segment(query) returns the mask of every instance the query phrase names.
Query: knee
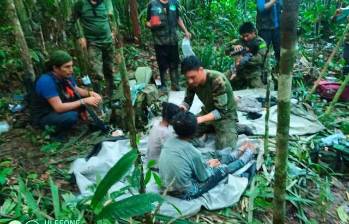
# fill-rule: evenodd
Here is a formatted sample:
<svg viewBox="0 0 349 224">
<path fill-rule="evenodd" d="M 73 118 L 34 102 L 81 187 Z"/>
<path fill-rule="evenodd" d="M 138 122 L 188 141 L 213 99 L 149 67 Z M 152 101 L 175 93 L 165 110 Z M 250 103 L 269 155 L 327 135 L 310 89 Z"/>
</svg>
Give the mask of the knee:
<svg viewBox="0 0 349 224">
<path fill-rule="evenodd" d="M 74 111 L 69 111 L 71 112 L 66 112 L 63 117 L 61 122 L 62 126 L 69 128 L 70 127 L 74 126 L 78 121 L 78 112 Z"/>
</svg>

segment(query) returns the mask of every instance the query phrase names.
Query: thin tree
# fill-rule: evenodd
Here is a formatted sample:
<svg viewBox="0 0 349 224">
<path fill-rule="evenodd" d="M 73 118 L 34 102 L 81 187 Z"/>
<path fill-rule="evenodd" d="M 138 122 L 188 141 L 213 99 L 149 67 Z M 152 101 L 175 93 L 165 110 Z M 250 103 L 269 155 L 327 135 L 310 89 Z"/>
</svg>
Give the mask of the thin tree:
<svg viewBox="0 0 349 224">
<path fill-rule="evenodd" d="M 133 31 L 133 36 L 136 43 L 139 44 L 141 43 L 141 31 L 140 24 L 138 18 L 138 9 L 137 0 L 129 0 L 130 13 L 130 17 L 132 25 Z"/>
<path fill-rule="evenodd" d="M 279 224 L 280 223 L 285 223 L 286 205 L 285 198 L 286 190 L 287 170 L 288 148 L 289 135 L 290 117 L 290 102 L 292 83 L 292 72 L 297 52 L 296 47 L 297 35 L 296 28 L 298 16 L 299 0 L 284 0 L 284 9 L 281 18 L 281 49 L 280 72 L 278 80 L 278 112 L 276 154 L 275 169 L 276 167 L 275 177 L 274 194 L 273 223 Z"/>
<path fill-rule="evenodd" d="M 18 43 L 19 47 L 21 50 L 21 57 L 23 62 L 25 74 L 27 77 L 24 78 L 31 80 L 33 83 L 35 79 L 35 74 L 28 46 L 26 40 L 24 36 L 23 30 L 17 15 L 16 8 L 13 0 L 6 0 L 5 2 L 7 9 L 6 11 L 8 15 L 9 21 L 14 31 L 14 35 L 17 43 Z"/>
<path fill-rule="evenodd" d="M 125 99 L 125 108 L 123 108 L 127 111 L 128 117 L 128 126 L 130 142 L 131 149 L 137 150 L 138 155 L 135 166 L 140 169 L 139 186 L 140 186 L 139 191 L 140 194 L 146 193 L 146 185 L 144 179 L 144 173 L 142 160 L 141 153 L 138 148 L 137 141 L 137 133 L 135 123 L 135 113 L 134 109 L 132 105 L 130 88 L 123 50 L 123 41 L 118 28 L 117 22 L 115 22 L 119 19 L 115 17 L 115 14 L 112 15 L 112 28 L 115 33 L 114 38 L 114 43 L 117 48 L 115 56 L 115 61 L 119 66 L 120 76 L 121 74 L 123 92 Z M 147 213 L 145 216 L 145 224 L 153 224 L 151 213 Z M 114 1 L 112 4 L 114 11 L 116 10 Z"/>
</svg>

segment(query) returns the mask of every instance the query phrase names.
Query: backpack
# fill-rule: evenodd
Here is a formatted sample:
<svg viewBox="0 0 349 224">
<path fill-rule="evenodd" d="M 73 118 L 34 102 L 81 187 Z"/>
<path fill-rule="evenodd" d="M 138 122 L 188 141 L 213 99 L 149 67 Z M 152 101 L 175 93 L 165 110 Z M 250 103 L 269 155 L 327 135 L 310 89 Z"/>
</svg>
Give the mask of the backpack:
<svg viewBox="0 0 349 224">
<path fill-rule="evenodd" d="M 332 100 L 334 97 L 341 84 L 336 82 L 324 80 L 321 80 L 317 88 L 317 91 L 321 97 L 328 100 Z M 349 86 L 347 86 L 343 92 L 340 97 L 340 100 L 345 101 L 349 101 Z"/>
</svg>

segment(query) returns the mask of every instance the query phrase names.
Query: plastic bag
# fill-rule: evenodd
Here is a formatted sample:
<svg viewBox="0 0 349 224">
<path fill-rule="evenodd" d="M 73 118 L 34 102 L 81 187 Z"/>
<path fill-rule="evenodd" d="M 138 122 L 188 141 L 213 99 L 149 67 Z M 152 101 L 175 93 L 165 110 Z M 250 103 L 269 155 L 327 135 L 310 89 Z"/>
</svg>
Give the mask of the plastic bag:
<svg viewBox="0 0 349 224">
<path fill-rule="evenodd" d="M 184 57 L 188 57 L 194 55 L 195 57 L 195 54 L 192 49 L 190 42 L 191 41 L 187 38 L 183 38 L 182 43 L 182 50 Z"/>
</svg>

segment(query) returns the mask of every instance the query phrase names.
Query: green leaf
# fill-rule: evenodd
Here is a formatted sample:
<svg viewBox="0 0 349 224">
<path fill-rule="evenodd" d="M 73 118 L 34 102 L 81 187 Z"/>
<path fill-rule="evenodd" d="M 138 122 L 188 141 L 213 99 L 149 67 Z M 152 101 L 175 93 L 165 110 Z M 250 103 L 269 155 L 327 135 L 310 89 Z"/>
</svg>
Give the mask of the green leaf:
<svg viewBox="0 0 349 224">
<path fill-rule="evenodd" d="M 158 186 L 158 187 L 162 187 L 163 186 L 162 181 L 158 174 L 156 172 L 152 172 L 153 176 L 155 181 Z"/>
<path fill-rule="evenodd" d="M 128 218 L 136 216 L 139 216 L 152 211 L 154 209 L 155 209 L 157 204 L 163 202 L 163 198 L 159 194 L 151 193 L 144 194 L 136 195 L 110 204 L 103 208 L 103 209 L 98 215 L 97 219 L 104 219 L 115 220 L 121 218 Z"/>
<path fill-rule="evenodd" d="M 149 169 L 155 166 L 156 162 L 155 160 L 150 160 L 147 165 L 147 169 L 148 167 Z"/>
<path fill-rule="evenodd" d="M 145 181 L 145 185 L 148 184 L 149 180 L 150 182 L 151 176 L 151 172 L 152 174 L 151 170 L 148 170 L 146 173 L 144 183 Z"/>
<path fill-rule="evenodd" d="M 0 175 L 0 185 L 4 185 L 6 182 L 8 176 L 12 174 L 13 170 L 12 168 L 5 168 L 1 170 Z"/>
<path fill-rule="evenodd" d="M 137 151 L 135 150 L 131 150 L 131 151 L 124 155 L 108 172 L 97 187 L 96 191 L 92 199 L 91 206 L 92 208 L 96 208 L 96 207 L 107 193 L 111 186 L 121 179 L 130 169 L 135 161 L 137 157 Z"/>
<path fill-rule="evenodd" d="M 6 199 L 2 206 L 0 208 L 0 214 L 5 215 L 9 215 L 15 207 L 16 205 L 16 203 L 10 199 Z"/>
<path fill-rule="evenodd" d="M 19 179 L 19 183 L 20 193 L 24 194 L 24 197 L 28 207 L 31 209 L 38 219 L 44 219 L 42 210 L 41 212 L 38 205 L 33 196 L 27 189 L 22 179 L 20 177 Z"/>
<path fill-rule="evenodd" d="M 346 209 L 342 206 L 341 206 L 337 208 L 337 213 L 340 219 L 343 223 L 347 223 L 347 222 L 349 219 L 349 217 L 345 210 Z"/>
<path fill-rule="evenodd" d="M 61 218 L 60 217 L 61 210 L 60 205 L 59 194 L 58 189 L 56 185 L 52 180 L 50 177 L 49 181 L 52 197 L 53 204 L 55 217 L 57 219 Z"/>
</svg>

